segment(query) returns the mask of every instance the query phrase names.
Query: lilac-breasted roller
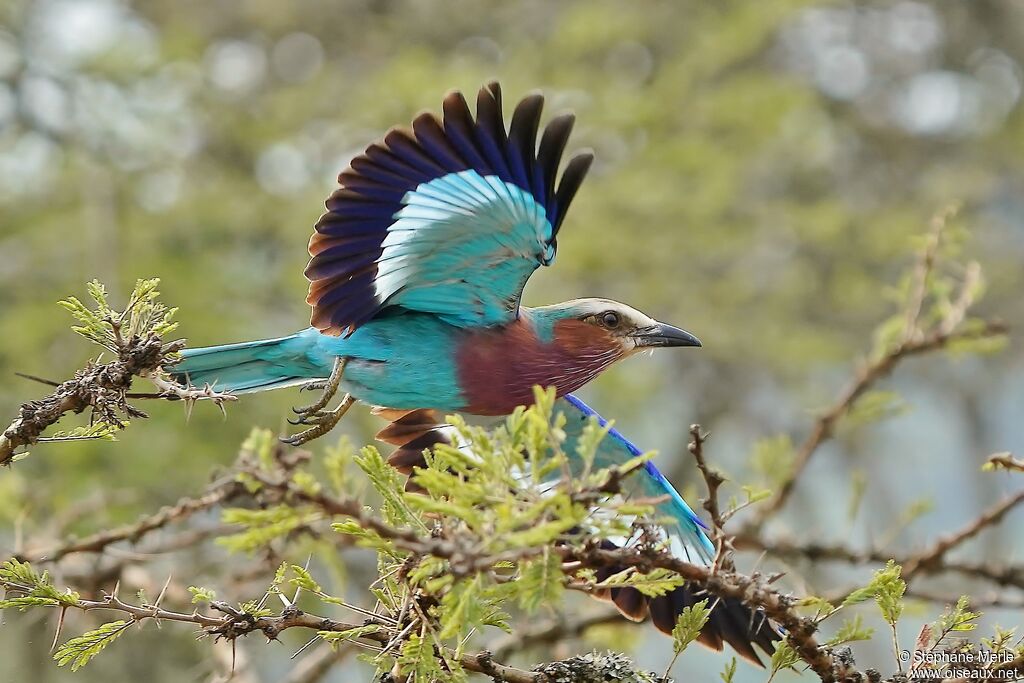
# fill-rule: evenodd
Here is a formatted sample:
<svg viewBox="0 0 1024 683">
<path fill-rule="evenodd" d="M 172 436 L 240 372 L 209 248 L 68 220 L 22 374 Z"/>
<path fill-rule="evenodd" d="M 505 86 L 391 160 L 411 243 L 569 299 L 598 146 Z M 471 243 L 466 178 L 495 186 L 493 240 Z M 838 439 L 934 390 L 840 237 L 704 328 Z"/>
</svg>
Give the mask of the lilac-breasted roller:
<svg viewBox="0 0 1024 683">
<path fill-rule="evenodd" d="M 393 411 L 431 410 L 502 416 L 533 402 L 533 386 L 555 387 L 563 411 L 585 422 L 594 412 L 570 395 L 616 361 L 651 347 L 701 346 L 693 335 L 612 300 L 591 298 L 534 308 L 520 305 L 523 288 L 536 268 L 552 264 L 563 219 L 593 160 L 589 151 L 575 154 L 558 173 L 575 117 L 568 113 L 553 118 L 538 138 L 543 98 L 533 94 L 520 101 L 506 130 L 499 85 L 494 82 L 479 90 L 475 118 L 462 94 L 454 91 L 444 99 L 442 118 L 428 112 L 415 117 L 411 130 L 393 129 L 359 156 L 343 171 L 309 242 L 308 302 L 312 307 L 311 327 L 294 335 L 267 340 L 187 350 L 173 372 L 177 379 L 240 393 L 321 382 L 326 391 L 314 405 L 299 410 L 298 423 L 313 426 L 290 440 L 296 444 L 327 432 L 355 400 Z M 719 648 L 724 640 L 755 660 L 752 642 L 771 652 L 775 632 L 740 604 L 720 602 L 707 626 L 704 641 Z M 696 516 L 652 465 L 642 472 L 644 493 L 669 496 L 667 511 L 678 523 L 673 532 L 689 557 L 709 562 L 714 552 Z M 649 611 L 660 629 L 670 631 L 680 609 L 697 599 L 684 586 L 665 602 L 648 601 L 633 589 L 620 589 L 616 603 L 626 615 L 642 619 Z M 635 457 L 635 447 L 617 436 L 605 448 L 606 464 Z M 325 409 L 338 387 L 348 394 L 336 410 Z"/>
</svg>

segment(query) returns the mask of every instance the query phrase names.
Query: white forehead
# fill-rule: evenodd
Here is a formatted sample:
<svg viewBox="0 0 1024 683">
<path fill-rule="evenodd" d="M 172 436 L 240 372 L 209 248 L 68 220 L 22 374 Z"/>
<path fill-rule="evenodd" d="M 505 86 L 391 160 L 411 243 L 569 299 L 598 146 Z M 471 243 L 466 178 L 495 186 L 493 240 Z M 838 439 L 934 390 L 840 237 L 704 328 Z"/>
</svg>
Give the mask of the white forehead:
<svg viewBox="0 0 1024 683">
<path fill-rule="evenodd" d="M 565 302 L 562 306 L 570 307 L 584 315 L 596 315 L 608 311 L 614 311 L 618 313 L 624 318 L 641 326 L 649 326 L 658 322 L 645 314 L 625 304 L 611 300 L 600 298 L 583 298 Z"/>
</svg>

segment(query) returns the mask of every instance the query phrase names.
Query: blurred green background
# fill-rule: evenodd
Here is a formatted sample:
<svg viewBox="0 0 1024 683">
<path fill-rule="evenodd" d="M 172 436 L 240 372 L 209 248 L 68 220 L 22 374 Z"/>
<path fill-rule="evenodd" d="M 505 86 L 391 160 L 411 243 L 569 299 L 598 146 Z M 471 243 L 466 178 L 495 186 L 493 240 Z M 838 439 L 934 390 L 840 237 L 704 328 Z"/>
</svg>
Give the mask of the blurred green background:
<svg viewBox="0 0 1024 683">
<path fill-rule="evenodd" d="M 746 464 L 757 441 L 781 432 L 804 436 L 813 410 L 835 395 L 892 305 L 886 297 L 932 212 L 959 201 L 971 251 L 984 265 L 990 291 L 979 312 L 1024 324 L 1024 118 L 1020 104 L 1024 55 L 1024 5 L 1013 0 L 860 2 L 741 1 L 579 2 L 378 1 L 4 0 L 0 5 L 0 413 L 4 423 L 42 387 L 14 377 L 15 370 L 62 379 L 94 354 L 54 303 L 98 277 L 121 303 L 137 277 L 161 276 L 165 301 L 180 307 L 180 332 L 194 346 L 280 335 L 306 326 L 305 243 L 338 171 L 368 143 L 425 107 L 437 110 L 447 89 L 473 92 L 489 77 L 501 79 L 508 103 L 534 88 L 548 96 L 548 113 L 572 108 L 579 118 L 573 146 L 594 148 L 598 159 L 561 233 L 558 264 L 531 279 L 525 303 L 541 304 L 587 295 L 619 299 L 700 335 L 704 349 L 631 359 L 597 379 L 582 395 L 642 446 L 660 450 L 659 463 L 692 498 L 699 491 L 685 452 L 686 426 L 698 421 L 711 431 L 710 457 L 741 481 L 758 480 Z M 969 518 L 1014 483 L 1007 477 L 976 474 L 983 457 L 996 450 L 1024 451 L 1024 369 L 1018 341 L 997 357 L 914 360 L 890 382 L 915 409 L 882 425 L 848 433 L 822 450 L 783 516 L 795 536 L 865 545 L 884 537 L 914 500 L 932 500 L 930 514 L 895 532 L 893 547 L 908 550 Z M 7 556 L 20 537 L 101 529 L 202 489 L 214 467 L 228 465 L 252 424 L 280 427 L 296 392 L 252 396 L 231 407 L 226 422 L 213 407 L 199 405 L 189 423 L 174 404 L 146 405 L 153 418 L 132 427 L 118 442 L 40 446 L 12 471 L 0 472 L 0 555 Z M 187 628 L 148 629 L 122 641 L 74 677 L 80 682 L 144 676 L 152 682 L 208 680 L 212 665 L 207 642 L 196 644 Z M 0 631 L 0 680 L 64 681 L 72 675 L 47 663 L 52 624 L 9 615 Z M 1020 560 L 1020 514 L 959 552 L 977 559 Z M 788 566 L 790 587 L 821 592 L 867 575 L 870 568 Z M 241 645 L 269 680 L 289 668 L 291 648 L 263 647 L 254 639 Z M 671 654 L 667 640 L 642 629 L 631 650 L 644 667 L 662 668 Z M 687 653 L 675 669 L 680 679 L 710 680 L 725 660 L 704 651 Z M 381 425 L 360 409 L 341 428 L 362 444 Z M 851 482 L 863 474 L 869 483 L 861 515 L 847 519 Z M 889 661 L 881 642 L 857 650 L 862 665 Z M 366 678 L 346 663 L 324 680 Z M 764 680 L 741 665 L 737 681 Z M 182 582 L 203 565 L 176 568 Z M 245 558 L 218 556 L 210 562 L 245 564 Z M 1021 615 L 996 615 L 1007 626 Z"/>
</svg>

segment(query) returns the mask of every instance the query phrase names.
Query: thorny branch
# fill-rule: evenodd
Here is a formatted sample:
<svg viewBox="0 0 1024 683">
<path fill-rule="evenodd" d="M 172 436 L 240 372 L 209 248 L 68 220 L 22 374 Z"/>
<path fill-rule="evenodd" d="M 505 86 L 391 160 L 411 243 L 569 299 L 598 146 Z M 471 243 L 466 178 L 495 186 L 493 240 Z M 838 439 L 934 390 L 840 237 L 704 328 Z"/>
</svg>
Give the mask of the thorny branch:
<svg viewBox="0 0 1024 683">
<path fill-rule="evenodd" d="M 200 627 L 202 635 L 233 640 L 255 632 L 261 633 L 270 641 L 274 641 L 286 630 L 295 628 L 331 632 L 349 631 L 368 624 L 367 622 L 355 624 L 327 618 L 304 612 L 293 605 L 289 605 L 277 616 L 257 616 L 239 610 L 224 602 L 213 602 L 210 607 L 223 614 L 215 615 L 195 610 L 190 613 L 165 609 L 156 604 L 138 604 L 122 600 L 118 595 L 111 593 L 98 600 L 81 599 L 70 608 L 86 611 L 101 610 L 119 612 L 129 616 L 134 624 L 150 619 L 156 622 L 170 621 L 196 624 Z M 448 658 L 457 658 L 466 670 L 489 674 L 496 679 L 510 683 L 543 683 L 544 679 L 533 673 L 505 666 L 492 661 L 486 653 L 456 656 L 454 652 L 447 652 Z M 383 646 L 388 644 L 394 634 L 389 632 L 389 625 L 381 622 L 379 631 L 364 634 L 360 637 Z M 28 591 L 30 587 L 7 583 L 3 586 L 11 591 Z"/>
<path fill-rule="evenodd" d="M 767 519 L 779 511 L 788 501 L 805 469 L 821 445 L 831 438 L 839 421 L 849 413 L 856 401 L 905 359 L 943 349 L 956 342 L 991 338 L 1004 335 L 1009 330 L 1006 325 L 997 321 L 987 321 L 981 328 L 949 332 L 937 331 L 920 340 L 906 340 L 881 357 L 861 365 L 852 381 L 832 405 L 817 418 L 810 434 L 798 448 L 793 466 L 774 497 L 760 507 L 760 513 L 756 520 L 747 525 L 746 531 L 757 532 Z"/>
<path fill-rule="evenodd" d="M 17 417 L 0 436 L 0 465 L 10 465 L 17 448 L 36 443 L 45 429 L 59 421 L 67 412 L 79 413 L 92 408 L 94 416 L 114 424 L 121 424 L 121 418 L 147 417 L 145 413 L 129 404 L 125 395 L 129 390 L 134 377 L 143 376 L 156 371 L 168 356 L 184 348 L 184 341 L 163 342 L 156 334 L 143 338 L 128 339 L 117 359 L 103 364 L 91 362 L 71 379 L 60 384 L 48 396 L 22 404 Z"/>
<path fill-rule="evenodd" d="M 1020 472 L 1024 472 L 1024 461 L 1015 459 L 1009 452 L 997 454 L 990 456 L 985 465 L 986 469 L 1002 469 Z"/>
<path fill-rule="evenodd" d="M 149 533 L 200 512 L 211 509 L 230 500 L 245 490 L 242 484 L 233 478 L 216 484 L 203 495 L 193 498 L 183 498 L 173 505 L 164 507 L 154 514 L 142 517 L 134 523 L 95 533 L 80 539 L 69 539 L 49 549 L 38 551 L 26 551 L 17 556 L 21 561 L 44 562 L 57 562 L 69 555 L 79 553 L 103 553 L 110 545 L 123 541 L 137 541 Z"/>
<path fill-rule="evenodd" d="M 703 502 L 703 506 L 710 516 L 716 535 L 721 535 L 724 524 L 724 520 L 719 506 L 718 495 L 718 489 L 725 480 L 721 473 L 708 465 L 703 453 L 703 445 L 708 435 L 702 432 L 701 426 L 697 424 L 692 424 L 689 430 L 690 439 L 688 449 L 693 456 L 697 466 L 704 479 L 708 492 L 707 498 Z"/>
<path fill-rule="evenodd" d="M 922 317 L 932 275 L 938 261 L 940 248 L 947 222 L 956 211 L 956 207 L 949 207 L 935 215 L 911 277 L 910 294 L 903 313 L 905 320 L 901 335 L 897 341 L 860 364 L 850 382 L 831 405 L 818 416 L 809 434 L 798 448 L 793 465 L 774 496 L 761 506 L 759 515 L 747 524 L 745 531 L 756 532 L 787 503 L 808 464 L 820 447 L 833 436 L 837 425 L 853 408 L 857 401 L 879 381 L 889 375 L 899 363 L 909 358 L 949 348 L 956 343 L 1001 337 L 1008 333 L 1008 326 L 997 320 L 982 321 L 976 326 L 964 325 L 970 307 L 974 304 L 981 280 L 981 270 L 978 262 L 967 263 L 956 295 L 943 310 L 941 319 L 926 329 L 922 328 Z"/>
<path fill-rule="evenodd" d="M 168 358 L 185 347 L 184 340 L 165 342 L 159 336 L 151 334 L 144 337 L 133 336 L 122 340 L 117 359 L 106 363 L 91 361 L 71 379 L 58 384 L 48 396 L 21 404 L 17 418 L 0 434 L 0 465 L 10 465 L 17 457 L 17 449 L 37 443 L 46 429 L 55 424 L 67 413 L 81 413 L 86 410 L 92 410 L 91 422 L 100 421 L 123 427 L 123 419 L 146 418 L 147 414 L 128 402 L 131 397 L 130 388 L 134 377 L 145 377 L 156 383 L 161 390 L 155 397 L 171 400 L 184 400 L 188 406 L 197 400 L 211 400 L 220 407 L 226 401 L 235 400 L 234 395 L 218 392 L 210 387 L 186 389 L 160 379 L 160 367 L 170 364 Z"/>
</svg>

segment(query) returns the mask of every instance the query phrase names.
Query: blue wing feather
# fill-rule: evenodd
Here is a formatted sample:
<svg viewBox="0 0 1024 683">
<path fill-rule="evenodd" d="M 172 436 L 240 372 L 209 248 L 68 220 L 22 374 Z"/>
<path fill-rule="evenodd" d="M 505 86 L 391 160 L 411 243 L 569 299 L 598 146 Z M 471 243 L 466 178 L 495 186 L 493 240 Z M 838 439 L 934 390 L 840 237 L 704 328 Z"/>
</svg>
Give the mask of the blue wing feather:
<svg viewBox="0 0 1024 683">
<path fill-rule="evenodd" d="M 657 514 L 673 519 L 676 528 L 668 531 L 676 533 L 688 561 L 694 561 L 689 552 L 695 551 L 696 559 L 709 563 L 715 555 L 715 547 L 705 532 L 708 527 L 687 504 L 676 490 L 652 462 L 648 461 L 636 476 L 641 493 L 646 497 L 658 497 L 668 495 L 669 499 L 657 506 Z M 602 427 L 609 427 L 605 419 L 576 396 L 568 394 L 556 404 L 556 410 L 561 410 L 566 414 L 567 422 L 566 427 L 567 441 L 577 438 L 582 433 L 582 429 L 591 418 L 595 418 Z M 642 451 L 617 430 L 612 427 L 598 449 L 597 464 L 603 467 L 625 463 L 630 459 L 642 455 Z M 566 447 L 567 452 L 572 452 L 571 445 Z"/>
<path fill-rule="evenodd" d="M 574 119 L 567 114 L 556 118 L 544 131 L 538 150 L 537 137 L 543 99 L 538 95 L 527 96 L 517 106 L 507 133 L 502 119 L 500 86 L 493 82 L 479 91 L 475 120 L 462 94 L 453 92 L 444 100 L 443 119 L 425 113 L 415 118 L 411 132 L 392 128 L 381 143 L 373 144 L 338 176 L 341 187 L 332 194 L 310 240 L 310 261 L 305 273 L 311 282 L 308 301 L 313 307 L 312 325 L 326 334 L 349 333 L 387 307 L 396 307 L 436 314 L 450 323 L 465 326 L 501 324 L 516 318 L 522 287 L 536 267 L 550 264 L 554 254 L 556 235 L 573 194 L 587 172 L 592 156 L 587 152 L 571 159 L 556 186 L 555 177 Z M 458 307 L 459 298 L 478 303 L 469 307 Z"/>
</svg>

